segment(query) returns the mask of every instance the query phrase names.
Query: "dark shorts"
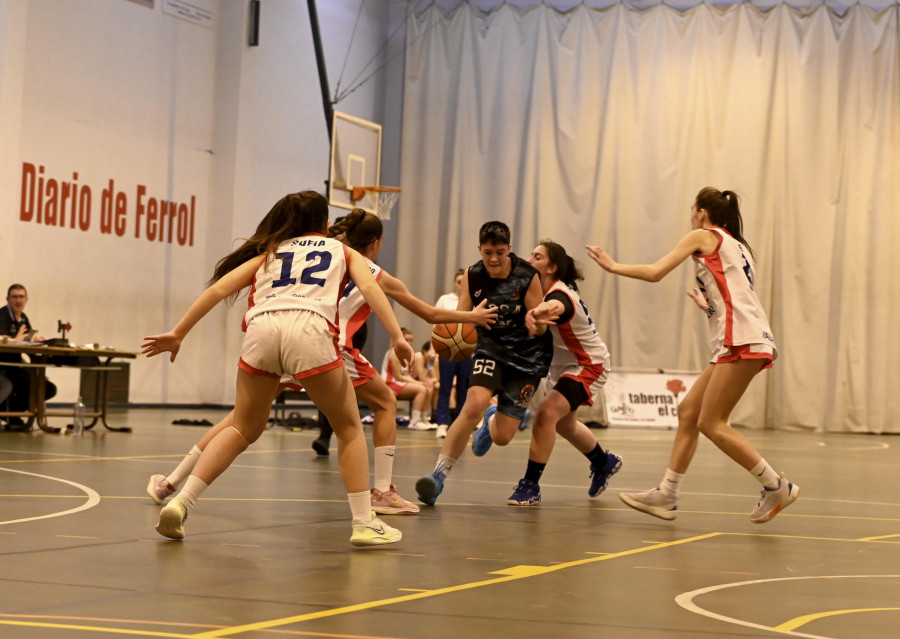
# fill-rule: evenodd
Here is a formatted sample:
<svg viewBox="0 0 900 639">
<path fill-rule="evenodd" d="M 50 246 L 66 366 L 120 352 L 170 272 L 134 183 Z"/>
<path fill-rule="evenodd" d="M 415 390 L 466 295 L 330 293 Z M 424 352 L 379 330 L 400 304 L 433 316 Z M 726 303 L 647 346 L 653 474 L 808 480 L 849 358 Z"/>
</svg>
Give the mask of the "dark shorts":
<svg viewBox="0 0 900 639">
<path fill-rule="evenodd" d="M 582 405 L 590 405 L 591 397 L 588 393 L 583 383 L 571 377 L 562 377 L 552 389 L 560 393 L 568 402 L 571 410 L 576 411 Z"/>
<path fill-rule="evenodd" d="M 541 376 L 524 373 L 516 368 L 489 357 L 475 356 L 470 382 L 470 386 L 480 386 L 490 389 L 498 398 L 498 412 L 518 420 L 523 418 L 528 405 L 534 395 L 541 380 Z"/>
</svg>

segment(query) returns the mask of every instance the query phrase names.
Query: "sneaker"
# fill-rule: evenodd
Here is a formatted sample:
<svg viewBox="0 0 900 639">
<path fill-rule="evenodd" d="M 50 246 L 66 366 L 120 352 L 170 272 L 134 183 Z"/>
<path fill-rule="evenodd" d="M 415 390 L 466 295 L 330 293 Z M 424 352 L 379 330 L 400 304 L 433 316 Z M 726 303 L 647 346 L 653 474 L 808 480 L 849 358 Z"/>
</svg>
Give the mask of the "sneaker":
<svg viewBox="0 0 900 639">
<path fill-rule="evenodd" d="M 531 418 L 531 410 L 526 409 L 522 419 L 518 427 L 518 430 L 521 431 L 525 430 L 528 426 Z"/>
<path fill-rule="evenodd" d="M 437 498 L 442 492 L 444 483 L 446 476 L 443 471 L 435 470 L 431 475 L 422 477 L 417 481 L 415 486 L 418 498 L 423 503 L 430 506 L 434 506 Z"/>
<path fill-rule="evenodd" d="M 173 499 L 160 511 L 160 515 L 156 530 L 162 535 L 171 539 L 180 540 L 184 538 L 184 529 L 183 524 L 187 517 L 187 511 L 177 499 Z"/>
<path fill-rule="evenodd" d="M 146 490 L 147 494 L 156 504 L 161 505 L 163 501 L 174 493 L 175 489 L 167 480 L 165 475 L 159 474 L 155 474 L 150 477 Z"/>
<path fill-rule="evenodd" d="M 536 506 L 541 504 L 541 497 L 540 488 L 538 484 L 528 479 L 523 478 L 519 482 L 514 492 L 507 501 L 507 505 L 530 506 Z"/>
<path fill-rule="evenodd" d="M 592 464 L 590 465 L 591 474 L 591 481 L 588 492 L 588 495 L 593 498 L 604 492 L 607 487 L 610 478 L 619 471 L 622 465 L 622 459 L 620 456 L 607 452 L 606 463 L 601 470 Z"/>
<path fill-rule="evenodd" d="M 435 434 L 436 438 L 441 439 L 445 439 L 447 435 L 448 426 L 444 424 L 437 426 Z"/>
<path fill-rule="evenodd" d="M 782 510 L 794 502 L 797 498 L 799 494 L 799 486 L 789 482 L 782 472 L 778 487 L 774 489 L 763 488 L 759 502 L 749 517 L 753 523 L 764 523 L 772 519 Z"/>
<path fill-rule="evenodd" d="M 316 452 L 317 456 L 321 457 L 325 457 L 329 456 L 329 441 L 322 438 L 318 438 L 312 442 L 312 449 Z"/>
<path fill-rule="evenodd" d="M 374 415 L 372 414 L 367 414 L 361 417 L 361 423 L 364 425 L 373 425 L 375 421 Z"/>
<path fill-rule="evenodd" d="M 409 430 L 422 431 L 433 430 L 437 429 L 437 424 L 432 423 L 424 420 L 420 420 L 414 423 L 410 423 L 408 427 Z"/>
<path fill-rule="evenodd" d="M 402 535 L 401 531 L 386 524 L 376 517 L 375 518 L 373 513 L 372 521 L 366 522 L 356 519 L 353 520 L 352 527 L 353 532 L 350 539 L 350 543 L 355 546 L 369 546 L 389 544 L 398 542 L 402 539 Z"/>
<path fill-rule="evenodd" d="M 490 434 L 489 425 L 489 418 L 497 412 L 497 405 L 492 405 L 487 408 L 484 416 L 482 426 L 475 433 L 473 437 L 472 444 L 473 455 L 482 456 L 491 448 L 493 441 Z"/>
<path fill-rule="evenodd" d="M 395 485 L 391 483 L 388 491 L 382 492 L 373 487 L 371 490 L 371 500 L 372 510 L 378 514 L 416 514 L 420 512 L 420 508 L 416 505 L 409 502 L 397 494 Z"/>
<path fill-rule="evenodd" d="M 673 496 L 669 497 L 664 495 L 657 486 L 657 489 L 642 493 L 620 493 L 620 499 L 627 505 L 635 509 L 666 520 L 673 520 L 676 518 L 677 502 L 677 497 Z"/>
</svg>

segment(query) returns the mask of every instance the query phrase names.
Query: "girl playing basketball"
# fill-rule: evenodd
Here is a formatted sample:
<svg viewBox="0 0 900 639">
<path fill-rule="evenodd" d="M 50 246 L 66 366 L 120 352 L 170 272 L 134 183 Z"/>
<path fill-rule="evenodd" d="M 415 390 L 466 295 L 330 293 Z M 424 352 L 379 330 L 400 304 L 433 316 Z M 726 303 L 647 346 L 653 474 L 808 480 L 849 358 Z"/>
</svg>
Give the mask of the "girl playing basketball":
<svg viewBox="0 0 900 639">
<path fill-rule="evenodd" d="M 762 485 L 761 497 L 749 518 L 755 523 L 764 523 L 795 501 L 800 488 L 776 473 L 745 437 L 728 424 L 729 415 L 755 375 L 764 368 L 770 368 L 778 354 L 767 318 L 754 290 L 753 254 L 742 235 L 742 221 L 737 194 L 706 187 L 699 192 L 691 208 L 692 230 L 665 256 L 652 265 L 630 265 L 617 263 L 600 247 L 586 246 L 591 258 L 610 273 L 656 283 L 690 256 L 694 259 L 699 288 L 687 293 L 708 314 L 711 349 L 710 362 L 678 407 L 678 427 L 667 470 L 659 487 L 644 493 L 622 493 L 620 499 L 635 509 L 668 520 L 676 518 L 678 488 L 696 450 L 701 432 L 733 460 L 750 472 Z"/>
<path fill-rule="evenodd" d="M 610 364 L 609 353 L 577 291 L 577 280 L 583 279 L 573 260 L 560 244 L 543 239 L 532 252 L 528 261 L 539 273 L 544 296 L 542 302 L 526 314 L 525 323 L 531 333 L 536 332 L 538 325 L 549 325 L 553 341 L 553 356 L 547 381 L 547 391 L 536 412 L 526 473 L 507 503 L 511 505 L 533 506 L 541 503 L 539 481 L 553 449 L 557 432 L 590 460 L 591 483 L 587 493 L 593 498 L 604 491 L 610 478 L 622 467 L 622 457 L 603 450 L 588 427 L 576 419 L 576 411 L 580 405 L 593 405 L 592 397 L 600 391 L 605 383 Z"/>
<path fill-rule="evenodd" d="M 339 462 L 353 517 L 351 544 L 364 546 L 399 542 L 401 533 L 372 516 L 366 445 L 352 384 L 342 362 L 337 342 L 338 301 L 351 279 L 386 328 L 401 360 L 411 361 L 414 353 L 404 339 L 388 302 L 361 256 L 336 240 L 324 237 L 328 220 L 328 202 L 318 193 L 307 191 L 282 197 L 263 219 L 253 236 L 217 264 L 210 287 L 197 298 L 171 332 L 146 338 L 141 351 L 149 357 L 168 351 L 173 362 L 188 331 L 219 302 L 252 285 L 243 324 L 245 335 L 238 369 L 236 401 L 232 423 L 212 438 L 180 492 L 162 509 L 157 529 L 164 536 L 180 540 L 184 535 L 183 523 L 205 489 L 234 459 L 259 437 L 265 427 L 282 374 L 302 381 L 308 395 L 333 423 L 339 440 Z"/>
</svg>

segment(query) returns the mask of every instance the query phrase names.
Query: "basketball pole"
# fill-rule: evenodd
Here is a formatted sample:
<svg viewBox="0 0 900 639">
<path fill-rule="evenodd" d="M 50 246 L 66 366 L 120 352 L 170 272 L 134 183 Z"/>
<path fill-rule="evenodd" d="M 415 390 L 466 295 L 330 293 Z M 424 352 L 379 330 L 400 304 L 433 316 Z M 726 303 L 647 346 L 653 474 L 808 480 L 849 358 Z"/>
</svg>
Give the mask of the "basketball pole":
<svg viewBox="0 0 900 639">
<path fill-rule="evenodd" d="M 323 104 L 329 142 L 331 144 L 332 136 L 333 116 L 334 110 L 329 95 L 329 87 L 320 31 L 315 0 L 307 0 L 309 15 L 318 71 L 320 88 L 322 95 Z"/>
</svg>

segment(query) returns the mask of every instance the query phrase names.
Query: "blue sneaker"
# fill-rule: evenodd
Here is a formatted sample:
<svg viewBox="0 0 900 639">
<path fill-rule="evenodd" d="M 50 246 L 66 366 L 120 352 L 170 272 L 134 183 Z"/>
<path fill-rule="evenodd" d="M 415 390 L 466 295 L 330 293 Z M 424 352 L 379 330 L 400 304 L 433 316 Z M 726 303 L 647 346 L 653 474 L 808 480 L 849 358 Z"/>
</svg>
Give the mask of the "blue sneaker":
<svg viewBox="0 0 900 639">
<path fill-rule="evenodd" d="M 531 418 L 531 414 L 530 410 L 526 409 L 523 417 L 518 427 L 518 430 L 521 431 L 525 430 L 528 426 Z"/>
<path fill-rule="evenodd" d="M 622 465 L 622 457 L 608 452 L 605 466 L 601 469 L 599 469 L 591 463 L 591 481 L 588 493 L 590 497 L 595 497 L 602 493 L 607 487 L 610 478 L 619 471 Z"/>
<path fill-rule="evenodd" d="M 508 505 L 528 506 L 536 506 L 541 504 L 541 497 L 540 488 L 538 484 L 528 479 L 521 479 L 518 484 L 514 492 L 509 498 L 507 502 Z"/>
<path fill-rule="evenodd" d="M 444 483 L 446 477 L 443 471 L 436 470 L 430 475 L 422 477 L 417 481 L 415 486 L 418 498 L 423 503 L 430 506 L 434 506 L 437 498 L 442 492 Z"/>
<path fill-rule="evenodd" d="M 492 405 L 487 408 L 485 413 L 482 426 L 476 431 L 473 437 L 472 446 L 473 454 L 477 456 L 482 456 L 486 454 L 491 447 L 493 443 L 490 433 L 489 426 L 489 418 L 497 412 L 497 405 Z"/>
</svg>

